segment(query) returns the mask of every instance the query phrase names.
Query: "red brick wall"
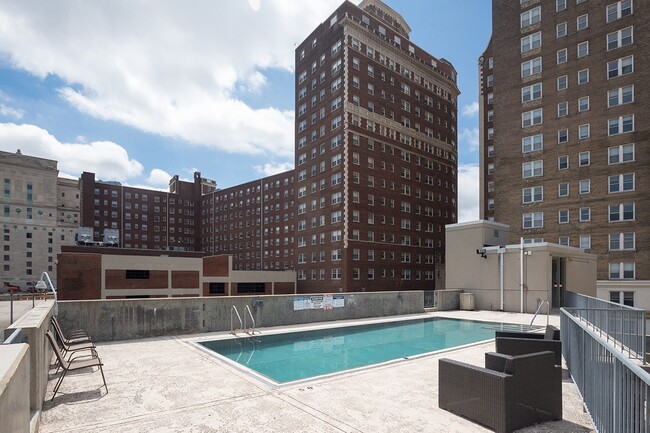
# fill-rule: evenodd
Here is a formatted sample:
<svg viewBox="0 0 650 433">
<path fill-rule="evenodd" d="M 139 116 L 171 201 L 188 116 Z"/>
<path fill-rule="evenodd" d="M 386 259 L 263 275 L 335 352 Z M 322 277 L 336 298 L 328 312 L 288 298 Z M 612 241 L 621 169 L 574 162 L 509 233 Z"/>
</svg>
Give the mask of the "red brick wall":
<svg viewBox="0 0 650 433">
<path fill-rule="evenodd" d="M 150 270 L 150 279 L 126 279 L 126 270 L 122 269 L 106 269 L 105 273 L 106 289 L 163 289 L 168 288 L 168 271 L 164 270 Z"/>
<path fill-rule="evenodd" d="M 229 256 L 211 256 L 203 259 L 203 275 L 207 277 L 228 276 L 229 274 L 228 262 Z"/>
<path fill-rule="evenodd" d="M 101 299 L 101 255 L 97 254 L 75 254 L 67 253 L 58 255 L 57 276 L 58 299 L 63 300 L 72 300 Z"/>
<path fill-rule="evenodd" d="M 295 288 L 294 283 L 275 283 L 274 290 L 274 294 L 292 294 L 295 292 Z"/>
<path fill-rule="evenodd" d="M 200 288 L 199 277 L 199 271 L 172 271 L 172 288 Z"/>
</svg>

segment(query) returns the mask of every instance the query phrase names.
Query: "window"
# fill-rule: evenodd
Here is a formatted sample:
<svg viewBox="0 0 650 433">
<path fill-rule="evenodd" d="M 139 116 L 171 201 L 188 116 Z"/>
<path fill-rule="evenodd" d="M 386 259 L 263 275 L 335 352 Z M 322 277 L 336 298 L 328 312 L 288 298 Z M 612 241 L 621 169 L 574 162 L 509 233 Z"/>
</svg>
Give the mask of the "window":
<svg viewBox="0 0 650 433">
<path fill-rule="evenodd" d="M 523 223 L 522 227 L 525 229 L 540 228 L 544 227 L 543 226 L 543 212 L 538 212 L 536 213 L 527 213 L 522 215 Z"/>
<path fill-rule="evenodd" d="M 624 233 L 617 233 L 609 234 L 609 250 L 635 250 L 635 232 L 626 232 Z"/>
<path fill-rule="evenodd" d="M 590 180 L 588 179 L 584 180 L 580 180 L 579 183 L 579 194 L 589 194 L 590 192 Z"/>
<path fill-rule="evenodd" d="M 588 139 L 590 136 L 590 124 L 581 124 L 583 125 L 579 125 L 579 139 L 581 140 Z"/>
<path fill-rule="evenodd" d="M 525 205 L 527 203 L 542 202 L 543 200 L 543 186 L 538 186 L 536 187 L 523 188 L 522 193 L 522 201 Z"/>
<path fill-rule="evenodd" d="M 633 56 L 629 56 L 612 61 L 607 64 L 608 77 L 609 79 L 628 74 L 632 73 L 634 69 L 634 61 Z"/>
<path fill-rule="evenodd" d="M 562 64 L 567 62 L 568 56 L 568 51 L 565 47 L 564 49 L 558 50 L 556 54 L 557 62 L 557 64 Z"/>
<path fill-rule="evenodd" d="M 578 31 L 581 30 L 585 29 L 589 26 L 588 19 L 588 14 L 583 14 L 585 15 L 578 16 L 577 19 L 577 24 L 576 26 Z"/>
<path fill-rule="evenodd" d="M 635 279 L 635 262 L 622 262 L 620 263 L 609 263 L 609 279 Z"/>
<path fill-rule="evenodd" d="M 614 193 L 632 191 L 635 189 L 635 173 L 627 173 L 629 174 L 624 174 L 609 176 L 608 181 L 608 193 Z"/>
<path fill-rule="evenodd" d="M 542 124 L 543 120 L 543 111 L 542 107 L 537 109 L 522 113 L 522 127 L 527 127 Z"/>
<path fill-rule="evenodd" d="M 606 13 L 607 11 L 607 23 L 611 22 L 632 14 L 632 0 L 623 0 L 607 6 Z"/>
<path fill-rule="evenodd" d="M 537 134 L 539 135 L 530 136 L 522 138 L 522 153 L 526 153 L 534 151 L 538 151 L 543 149 L 543 134 Z"/>
<path fill-rule="evenodd" d="M 568 85 L 568 77 L 565 75 L 557 78 L 557 90 L 563 90 L 567 89 Z"/>
<path fill-rule="evenodd" d="M 566 0 L 556 0 L 556 12 L 562 11 L 566 9 L 567 7 Z"/>
<path fill-rule="evenodd" d="M 612 291 L 609 298 L 610 302 L 621 304 L 631 307 L 634 307 L 634 292 L 630 291 L 621 292 L 619 291 Z"/>
<path fill-rule="evenodd" d="M 611 33 L 607 34 L 607 50 L 611 50 L 625 46 L 633 43 L 633 27 L 627 27 L 627 28 Z"/>
<path fill-rule="evenodd" d="M 125 269 L 125 275 L 126 279 L 149 279 L 150 277 L 150 271 L 148 270 L 131 270 L 127 269 L 126 271 Z"/>
<path fill-rule="evenodd" d="M 542 70 L 542 57 L 537 57 L 537 58 L 521 63 L 521 77 L 523 78 L 540 73 Z"/>
<path fill-rule="evenodd" d="M 609 222 L 626 221 L 631 221 L 635 219 L 635 203 L 622 203 L 624 204 L 609 205 Z"/>
<path fill-rule="evenodd" d="M 584 152 L 579 153 L 579 166 L 582 167 L 589 166 L 590 164 L 590 151 L 586 151 Z"/>
<path fill-rule="evenodd" d="M 588 111 L 590 107 L 590 100 L 588 96 L 584 97 L 582 97 L 578 99 L 578 112 L 581 112 Z"/>
<path fill-rule="evenodd" d="M 608 108 L 620 105 L 629 103 L 634 102 L 634 86 L 632 85 L 621 87 L 621 88 L 610 90 L 608 92 Z"/>
<path fill-rule="evenodd" d="M 567 236 L 560 236 L 558 242 L 559 244 L 565 246 L 569 246 L 569 237 Z"/>
<path fill-rule="evenodd" d="M 627 145 L 616 146 L 608 148 L 608 162 L 610 165 L 613 164 L 623 163 L 633 161 L 635 160 L 635 155 L 634 144 L 625 144 Z"/>
<path fill-rule="evenodd" d="M 558 196 L 561 197 L 565 197 L 569 195 L 569 183 L 567 182 L 563 182 L 565 183 L 560 183 L 558 186 Z"/>
<path fill-rule="evenodd" d="M 557 116 L 559 117 L 563 117 L 568 115 L 568 102 L 560 102 L 562 103 L 558 103 L 557 110 Z"/>
<path fill-rule="evenodd" d="M 521 93 L 522 102 L 527 102 L 538 99 L 542 98 L 542 82 L 527 86 L 522 88 Z"/>
<path fill-rule="evenodd" d="M 591 236 L 589 235 L 581 235 L 580 238 L 580 242 L 579 247 L 585 249 L 590 249 L 591 247 Z"/>
<path fill-rule="evenodd" d="M 589 53 L 589 41 L 584 41 L 586 42 L 582 42 L 577 45 L 577 58 L 581 58 L 587 56 Z"/>
<path fill-rule="evenodd" d="M 534 8 L 524 12 L 520 16 L 520 20 L 521 28 L 523 28 L 536 23 L 540 21 L 541 17 L 541 8 L 542 7 L 538 6 Z"/>
<path fill-rule="evenodd" d="M 608 135 L 610 136 L 634 131 L 634 115 L 627 115 L 608 120 Z"/>
<path fill-rule="evenodd" d="M 525 178 L 539 176 L 543 176 L 543 163 L 542 159 L 537 161 L 527 162 L 522 164 L 522 177 Z"/>
<path fill-rule="evenodd" d="M 569 165 L 569 160 L 568 156 L 564 155 L 559 157 L 558 158 L 558 170 L 563 170 L 568 169 Z"/>
<path fill-rule="evenodd" d="M 558 38 L 563 37 L 567 35 L 567 23 L 565 22 L 561 22 L 563 23 L 557 24 L 556 29 L 556 37 Z"/>
<path fill-rule="evenodd" d="M 581 207 L 579 211 L 579 221 L 582 222 L 586 222 L 590 221 L 591 217 L 591 208 L 589 207 Z"/>
<path fill-rule="evenodd" d="M 586 69 L 578 71 L 578 85 L 582 85 L 588 83 L 589 81 L 589 69 Z"/>
<path fill-rule="evenodd" d="M 568 142 L 568 129 L 562 129 L 558 131 L 558 144 L 560 144 Z"/>
<path fill-rule="evenodd" d="M 541 47 L 541 32 L 537 32 L 530 35 L 521 38 L 521 53 L 525 53 L 534 49 Z"/>
<path fill-rule="evenodd" d="M 559 210 L 558 215 L 558 223 L 561 224 L 565 224 L 569 223 L 569 210 Z"/>
</svg>

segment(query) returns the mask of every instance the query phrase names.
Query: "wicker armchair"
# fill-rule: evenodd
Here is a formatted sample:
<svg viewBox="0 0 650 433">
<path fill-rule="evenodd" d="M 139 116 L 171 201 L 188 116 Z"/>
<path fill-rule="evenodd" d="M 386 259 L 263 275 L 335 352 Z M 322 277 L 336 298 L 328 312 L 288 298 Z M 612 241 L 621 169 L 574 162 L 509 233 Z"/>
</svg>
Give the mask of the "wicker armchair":
<svg viewBox="0 0 650 433">
<path fill-rule="evenodd" d="M 554 355 L 551 351 L 515 356 L 492 353 L 485 353 L 485 368 L 449 359 L 439 359 L 439 407 L 494 429 L 498 433 L 506 433 L 540 422 L 562 419 L 562 369 L 554 364 Z"/>
<path fill-rule="evenodd" d="M 555 355 L 555 365 L 562 365 L 562 348 L 559 329 L 553 326 L 547 326 L 545 334 L 540 334 L 517 332 L 505 332 L 497 331 L 495 334 L 495 340 L 496 352 L 499 353 L 513 356 L 544 351 L 552 351 Z"/>
</svg>

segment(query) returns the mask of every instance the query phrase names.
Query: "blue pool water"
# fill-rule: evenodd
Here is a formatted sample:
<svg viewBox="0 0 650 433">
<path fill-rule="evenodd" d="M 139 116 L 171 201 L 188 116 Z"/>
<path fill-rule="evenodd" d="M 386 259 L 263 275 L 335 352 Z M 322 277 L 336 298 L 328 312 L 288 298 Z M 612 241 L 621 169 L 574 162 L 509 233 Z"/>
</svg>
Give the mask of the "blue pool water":
<svg viewBox="0 0 650 433">
<path fill-rule="evenodd" d="M 370 365 L 492 339 L 496 330 L 527 331 L 540 328 L 522 325 L 438 318 L 423 319 L 324 329 L 318 330 L 207 341 L 198 343 L 209 349 L 257 372 L 279 383 L 283 383 Z"/>
</svg>

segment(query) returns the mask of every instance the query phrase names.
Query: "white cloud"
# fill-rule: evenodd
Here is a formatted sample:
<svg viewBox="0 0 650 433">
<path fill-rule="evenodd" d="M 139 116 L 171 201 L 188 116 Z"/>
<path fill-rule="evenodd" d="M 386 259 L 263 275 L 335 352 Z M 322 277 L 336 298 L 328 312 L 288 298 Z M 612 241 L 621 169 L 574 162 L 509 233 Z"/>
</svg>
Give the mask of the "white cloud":
<svg viewBox="0 0 650 433">
<path fill-rule="evenodd" d="M 25 111 L 21 109 L 17 109 L 10 107 L 9 107 L 3 104 L 0 104 L 0 116 L 11 117 L 17 119 L 21 119 L 24 115 Z"/>
<path fill-rule="evenodd" d="M 465 127 L 458 136 L 459 144 L 459 148 L 465 148 L 472 152 L 478 150 L 480 142 L 479 141 L 479 128 L 474 128 L 470 129 Z"/>
<path fill-rule="evenodd" d="M 287 158 L 293 154 L 293 111 L 269 107 L 253 108 L 237 97 L 238 92 L 263 92 L 267 81 L 265 74 L 270 67 L 292 73 L 294 66 L 294 46 L 340 4 L 340 0 L 309 2 L 303 0 L 227 1 L 198 0 L 188 3 L 166 0 L 151 2 L 82 2 L 25 0 L 4 3 L 0 11 L 0 53 L 15 67 L 40 77 L 54 74 L 67 83 L 58 90 L 61 98 L 82 112 L 100 119 L 120 122 L 146 132 L 182 139 L 188 142 L 234 153 L 259 154 Z"/>
<path fill-rule="evenodd" d="M 290 170 L 294 168 L 294 163 L 267 163 L 262 166 L 255 166 L 254 168 L 257 173 L 264 177 L 273 175 L 281 173 Z"/>
<path fill-rule="evenodd" d="M 478 102 L 475 101 L 470 104 L 468 104 L 464 106 L 462 111 L 462 115 L 468 117 L 474 117 L 479 111 L 479 106 Z"/>
<path fill-rule="evenodd" d="M 142 163 L 128 157 L 126 149 L 115 143 L 108 141 L 97 141 L 89 143 L 63 143 L 59 141 L 45 130 L 37 126 L 25 124 L 19 125 L 11 123 L 0 123 L 0 149 L 9 152 L 16 152 L 19 148 L 24 155 L 35 156 L 42 158 L 56 160 L 62 177 L 78 178 L 83 171 L 93 172 L 100 178 L 122 181 L 133 177 L 140 176 L 143 170 Z"/>
<path fill-rule="evenodd" d="M 468 164 L 466 165 L 459 165 L 458 170 L 458 202 L 459 206 L 458 213 L 458 222 L 474 221 L 479 219 L 480 212 L 479 211 L 479 166 L 475 164 Z"/>
<path fill-rule="evenodd" d="M 173 176 L 163 170 L 159 169 L 153 169 L 146 180 L 148 184 L 155 185 L 161 187 L 168 188 L 169 182 L 172 177 Z"/>
</svg>

